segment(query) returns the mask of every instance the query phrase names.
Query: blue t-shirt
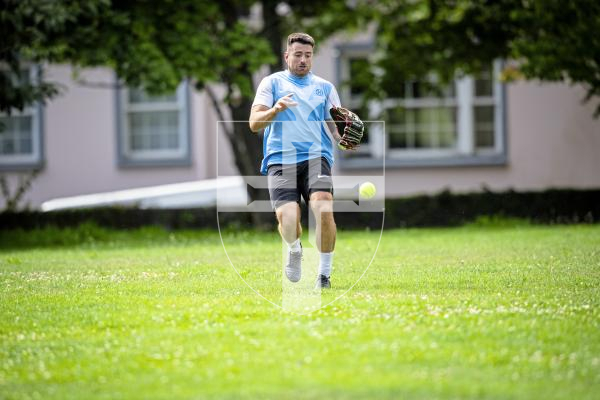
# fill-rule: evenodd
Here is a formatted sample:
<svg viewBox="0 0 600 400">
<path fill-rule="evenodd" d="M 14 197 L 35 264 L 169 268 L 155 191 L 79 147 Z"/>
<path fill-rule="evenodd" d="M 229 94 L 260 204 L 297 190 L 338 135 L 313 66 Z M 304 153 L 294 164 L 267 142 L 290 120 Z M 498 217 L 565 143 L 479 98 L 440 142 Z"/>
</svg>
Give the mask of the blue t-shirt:
<svg viewBox="0 0 600 400">
<path fill-rule="evenodd" d="M 278 100 L 290 93 L 294 93 L 291 99 L 299 104 L 287 109 L 277 115 L 271 124 L 266 127 L 264 132 L 263 151 L 264 156 L 261 167 L 261 173 L 266 174 L 268 166 L 275 164 L 294 164 L 310 159 L 321 157 L 326 157 L 331 167 L 334 161 L 332 140 L 327 128 L 326 121 L 331 119 L 329 111 L 332 106 L 340 106 L 339 96 L 333 84 L 315 75 L 311 72 L 303 77 L 299 77 L 286 70 L 269 75 L 262 80 L 259 86 L 252 106 L 261 105 L 273 107 Z"/>
</svg>

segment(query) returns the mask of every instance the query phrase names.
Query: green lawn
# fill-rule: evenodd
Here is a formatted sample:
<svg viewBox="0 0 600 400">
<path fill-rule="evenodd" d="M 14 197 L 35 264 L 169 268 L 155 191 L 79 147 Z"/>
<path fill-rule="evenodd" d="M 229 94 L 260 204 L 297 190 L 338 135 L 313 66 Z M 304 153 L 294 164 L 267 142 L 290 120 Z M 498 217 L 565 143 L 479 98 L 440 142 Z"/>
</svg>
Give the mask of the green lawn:
<svg viewBox="0 0 600 400">
<path fill-rule="evenodd" d="M 129 232 L 111 232 L 88 226 L 75 230 L 0 231 L 0 399 L 144 399 L 203 398 L 344 399 L 360 398 L 455 399 L 597 399 L 600 388 L 600 225 L 536 226 L 509 223 L 442 229 L 385 230 L 374 262 L 359 282 L 380 240 L 377 232 L 339 232 L 332 290 L 322 294 L 321 304 L 332 303 L 305 316 L 276 307 L 282 302 L 281 245 L 276 234 L 229 231 L 224 238 L 229 256 L 252 291 L 229 264 L 217 232 L 164 232 L 155 228 Z M 305 238 L 308 263 L 310 246 Z M 356 287 L 343 295 L 357 281 Z"/>
</svg>

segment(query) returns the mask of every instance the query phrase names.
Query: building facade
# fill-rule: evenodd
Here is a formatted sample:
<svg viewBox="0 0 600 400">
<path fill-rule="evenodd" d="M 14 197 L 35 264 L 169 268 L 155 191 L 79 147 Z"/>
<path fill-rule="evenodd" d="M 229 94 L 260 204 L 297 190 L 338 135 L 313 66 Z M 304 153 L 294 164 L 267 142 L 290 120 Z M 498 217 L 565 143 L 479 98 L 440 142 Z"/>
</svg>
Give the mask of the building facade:
<svg viewBox="0 0 600 400">
<path fill-rule="evenodd" d="M 600 188 L 600 119 L 593 119 L 594 103 L 583 104 L 584 88 L 522 81 L 504 85 L 495 79 L 503 65 L 499 61 L 479 75 L 461 78 L 440 92 L 429 91 L 427 82 L 401 82 L 391 99 L 363 104 L 361 87 L 349 83 L 372 52 L 369 39 L 357 38 L 351 41 L 332 40 L 319 47 L 313 65 L 313 72 L 337 84 L 343 104 L 379 122 L 368 122 L 367 139 L 358 151 L 349 155 L 339 154 L 334 170 L 341 175 L 379 173 L 385 164 L 386 197 L 395 197 L 449 190 L 455 192 L 476 192 L 485 188 L 493 190 L 542 190 L 550 188 Z M 73 78 L 71 67 L 66 65 L 44 66 L 46 78 L 62 85 L 62 94 L 44 105 L 35 105 L 9 117 L 1 116 L 6 130 L 0 135 L 0 172 L 12 192 L 31 169 L 39 170 L 22 202 L 35 209 L 49 199 L 111 191 L 209 179 L 237 174 L 227 138 L 218 129 L 218 118 L 207 95 L 193 90 L 186 81 L 171 95 L 152 97 L 138 90 L 117 87 L 117 78 L 111 70 L 102 68 L 83 70 L 77 80 Z M 27 71 L 28 79 L 36 79 L 36 68 Z"/>
</svg>

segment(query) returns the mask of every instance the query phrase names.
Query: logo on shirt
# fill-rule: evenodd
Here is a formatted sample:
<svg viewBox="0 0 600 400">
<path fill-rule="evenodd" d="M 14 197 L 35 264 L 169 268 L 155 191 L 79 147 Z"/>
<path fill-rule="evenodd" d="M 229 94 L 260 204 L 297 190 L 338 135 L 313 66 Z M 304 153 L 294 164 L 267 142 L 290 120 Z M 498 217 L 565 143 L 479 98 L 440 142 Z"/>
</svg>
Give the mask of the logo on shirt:
<svg viewBox="0 0 600 400">
<path fill-rule="evenodd" d="M 315 93 L 316 96 L 324 96 L 324 93 L 322 89 L 321 88 L 317 88 L 314 93 Z"/>
</svg>

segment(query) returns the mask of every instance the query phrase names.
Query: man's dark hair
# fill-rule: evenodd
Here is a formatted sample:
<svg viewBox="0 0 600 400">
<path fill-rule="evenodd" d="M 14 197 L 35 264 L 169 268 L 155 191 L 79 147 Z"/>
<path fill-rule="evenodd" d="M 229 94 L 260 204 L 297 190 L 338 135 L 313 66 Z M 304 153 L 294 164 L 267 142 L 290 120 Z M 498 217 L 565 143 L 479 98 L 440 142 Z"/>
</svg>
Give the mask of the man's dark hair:
<svg viewBox="0 0 600 400">
<path fill-rule="evenodd" d="M 305 33 L 293 33 L 288 36 L 287 41 L 287 45 L 288 47 L 292 45 L 293 43 L 298 42 L 302 44 L 304 44 L 311 45 L 314 49 L 315 43 L 315 42 L 313 38 L 309 35 Z"/>
</svg>

